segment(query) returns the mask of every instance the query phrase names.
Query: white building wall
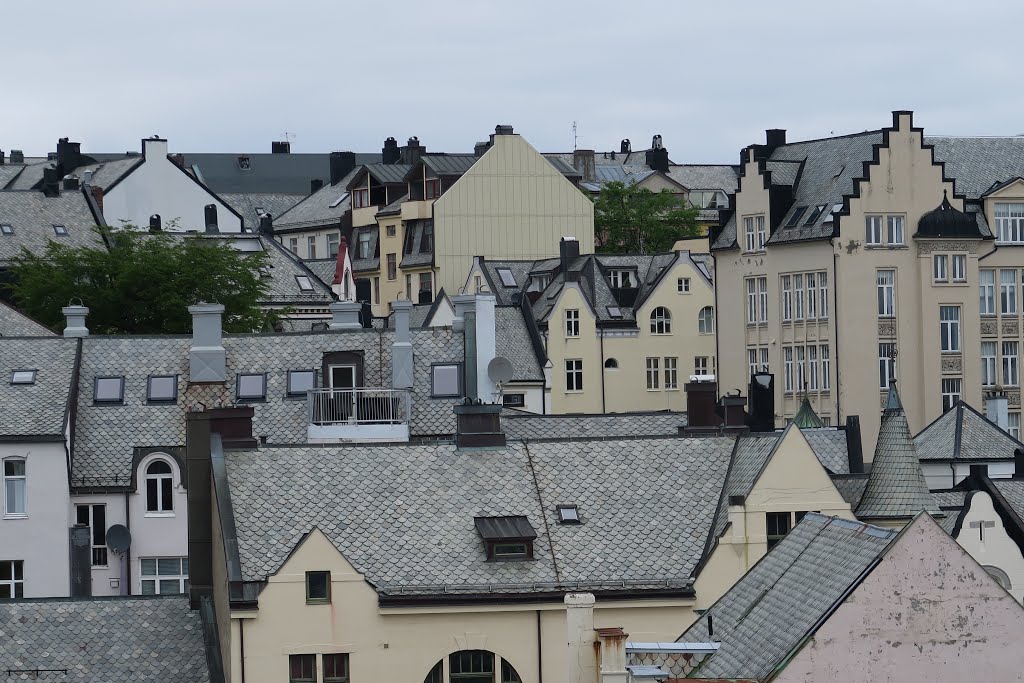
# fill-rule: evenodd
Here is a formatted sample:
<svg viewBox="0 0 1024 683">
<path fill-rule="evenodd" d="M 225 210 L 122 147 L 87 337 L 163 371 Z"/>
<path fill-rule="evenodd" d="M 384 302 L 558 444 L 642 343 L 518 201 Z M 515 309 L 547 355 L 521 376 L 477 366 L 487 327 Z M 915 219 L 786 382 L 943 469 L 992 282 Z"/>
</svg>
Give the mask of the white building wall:
<svg viewBox="0 0 1024 683">
<path fill-rule="evenodd" d="M 1010 585 L 1005 587 L 1019 603 L 1024 597 L 1024 558 L 1018 545 L 1009 537 L 988 493 L 977 491 L 972 494 L 969 500 L 970 507 L 962 522 L 962 526 L 956 538 L 957 542 L 983 567 L 995 567 L 1005 572 L 1010 581 Z"/>
<path fill-rule="evenodd" d="M 922 462 L 922 467 L 929 489 L 947 489 L 952 488 L 970 475 L 971 462 L 947 463 L 936 463 Z M 994 479 L 1011 478 L 1014 474 L 1014 462 L 979 462 L 973 464 L 983 464 L 988 466 L 988 477 Z"/>
<path fill-rule="evenodd" d="M 107 224 L 117 228 L 125 221 L 141 229 L 148 229 L 150 215 L 160 214 L 165 230 L 171 221 L 177 220 L 177 231 L 205 231 L 205 205 L 213 204 L 217 205 L 219 230 L 223 232 L 241 232 L 242 220 L 198 183 L 167 158 L 167 140 L 147 139 L 142 142 L 144 162 L 103 195 L 103 211 Z"/>
<path fill-rule="evenodd" d="M 73 522 L 69 517 L 66 502 L 69 496 L 67 462 L 64 443 L 44 443 L 0 444 L 0 461 L 10 457 L 21 457 L 25 459 L 26 483 L 26 516 L 18 518 L 2 516 L 4 491 L 0 489 L 0 560 L 22 560 L 24 564 L 24 597 L 67 597 L 70 593 L 69 542 L 69 529 Z"/>
</svg>

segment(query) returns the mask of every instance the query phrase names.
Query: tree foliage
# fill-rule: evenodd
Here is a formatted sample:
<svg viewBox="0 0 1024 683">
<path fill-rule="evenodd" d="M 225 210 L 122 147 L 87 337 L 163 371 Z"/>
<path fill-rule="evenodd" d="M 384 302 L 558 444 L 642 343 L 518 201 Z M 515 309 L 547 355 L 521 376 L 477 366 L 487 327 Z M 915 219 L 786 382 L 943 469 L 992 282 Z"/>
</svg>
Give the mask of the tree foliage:
<svg viewBox="0 0 1024 683">
<path fill-rule="evenodd" d="M 697 223 L 699 209 L 684 202 L 666 188 L 656 193 L 645 188 L 614 181 L 603 185 L 595 204 L 595 228 L 599 251 L 608 252 L 642 253 L 647 254 L 670 251 L 677 239 L 700 234 L 700 228 Z"/>
<path fill-rule="evenodd" d="M 272 322 L 272 314 L 258 307 L 270 286 L 260 273 L 267 257 L 264 252 L 244 253 L 233 248 L 227 240 L 211 239 L 196 235 L 140 232 L 136 230 L 101 228 L 101 233 L 108 247 L 72 247 L 51 241 L 43 254 L 34 254 L 24 249 L 11 265 L 14 299 L 24 312 L 56 330 L 62 329 L 64 320 L 61 309 L 73 300 L 81 300 L 90 310 L 86 325 L 96 334 L 182 334 L 191 332 L 192 321 L 187 307 L 198 302 L 219 303 L 225 306 L 223 322 L 226 332 L 248 332 L 263 329 Z"/>
</svg>

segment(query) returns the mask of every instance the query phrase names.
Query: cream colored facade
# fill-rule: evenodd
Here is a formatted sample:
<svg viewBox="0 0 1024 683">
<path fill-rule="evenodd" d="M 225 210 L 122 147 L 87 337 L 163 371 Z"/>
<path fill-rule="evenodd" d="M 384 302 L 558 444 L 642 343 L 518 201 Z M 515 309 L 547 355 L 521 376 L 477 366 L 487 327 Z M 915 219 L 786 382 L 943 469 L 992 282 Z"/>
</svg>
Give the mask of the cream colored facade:
<svg viewBox="0 0 1024 683">
<path fill-rule="evenodd" d="M 920 430 L 943 412 L 943 390 L 958 386 L 963 400 L 977 405 L 981 399 L 978 277 L 980 260 L 991 249 L 982 239 L 914 239 L 919 219 L 942 204 L 944 194 L 955 209 L 964 210 L 964 199 L 955 195 L 953 182 L 943 177 L 943 166 L 935 162 L 909 112 L 895 112 L 893 128 L 886 130 L 887 144 L 877 146 L 877 162 L 865 163 L 866 177 L 855 184 L 859 191 L 846 198 L 846 212 L 834 217 L 839 223 L 839 237 L 768 245 L 767 249 L 746 250 L 742 226 L 745 218 L 763 217 L 767 225 L 775 225 L 782 217 L 772 215 L 764 171 L 752 148 L 747 149 L 735 203 L 738 249 L 715 250 L 721 390 L 746 389 L 752 365 L 768 365 L 775 376 L 777 423 L 782 424 L 798 410 L 803 377 L 814 409 L 828 423 L 837 424 L 850 415 L 860 415 L 866 455 L 873 453 L 886 389 L 879 357 L 894 344 L 897 354 L 895 377 L 905 389 L 905 407 L 912 434 Z M 807 293 L 807 273 L 812 274 L 817 299 L 815 316 L 805 313 L 803 320 L 784 321 L 783 285 L 800 277 Z M 904 236 L 902 245 L 866 246 L 865 233 L 867 216 L 885 217 L 902 217 Z M 944 306 L 959 309 L 959 351 L 943 352 L 940 347 L 940 310 Z M 932 257 L 936 254 L 965 257 L 963 281 L 934 282 Z M 880 316 L 878 281 L 880 271 L 894 271 L 895 310 Z M 766 311 L 749 315 L 747 282 L 754 282 L 754 294 L 760 298 L 760 283 L 766 283 Z M 805 374 L 799 372 L 797 350 L 805 356 Z M 816 381 L 811 379 L 811 348 L 816 361 Z M 1004 327 L 1016 339 L 1021 327 Z M 984 327 L 996 335 L 995 325 Z"/>
<path fill-rule="evenodd" d="M 275 239 L 298 258 L 305 260 L 325 259 L 335 256 L 340 242 L 341 230 L 337 227 L 328 228 L 322 227 L 299 230 L 290 230 L 286 232 L 275 232 Z"/>
<path fill-rule="evenodd" d="M 961 521 L 959 531 L 955 537 L 957 541 L 976 561 L 993 574 L 1001 572 L 1006 576 L 997 579 L 1019 603 L 1024 599 L 1024 557 L 1019 546 L 1008 534 L 999 513 L 995 509 L 992 498 L 986 491 L 975 491 L 968 494 L 967 503 L 968 510 Z M 997 572 L 992 572 L 990 568 L 995 568 Z"/>
</svg>

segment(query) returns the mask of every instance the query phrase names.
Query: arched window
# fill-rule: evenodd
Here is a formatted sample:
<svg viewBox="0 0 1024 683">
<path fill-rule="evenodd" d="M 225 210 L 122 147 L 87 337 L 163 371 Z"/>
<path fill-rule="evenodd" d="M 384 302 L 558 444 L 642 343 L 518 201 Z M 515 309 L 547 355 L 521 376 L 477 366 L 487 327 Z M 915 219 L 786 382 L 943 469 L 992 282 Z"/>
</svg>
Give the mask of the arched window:
<svg viewBox="0 0 1024 683">
<path fill-rule="evenodd" d="M 714 314 L 712 306 L 707 306 L 702 308 L 698 317 L 698 330 L 700 334 L 714 334 Z"/>
<path fill-rule="evenodd" d="M 8 458 L 3 461 L 2 475 L 3 479 L 3 512 L 5 516 L 21 517 L 26 515 L 26 490 L 27 486 L 26 467 L 26 462 L 24 458 Z"/>
<path fill-rule="evenodd" d="M 424 679 L 424 683 L 521 683 L 521 678 L 510 663 L 491 652 L 482 650 L 466 650 L 453 653 L 445 660 L 438 661 Z"/>
<path fill-rule="evenodd" d="M 1009 576 L 1002 570 L 997 567 L 988 565 L 983 565 L 983 569 L 1004 589 L 1008 591 L 1012 588 Z"/>
<path fill-rule="evenodd" d="M 168 513 L 173 512 L 173 473 L 170 465 L 166 460 L 159 459 L 153 461 L 147 466 L 145 474 L 146 486 L 146 513 Z"/>
<path fill-rule="evenodd" d="M 616 369 L 619 367 L 616 358 L 607 358 L 604 365 L 605 369 Z"/>
<path fill-rule="evenodd" d="M 668 309 L 664 307 L 657 307 L 652 311 L 650 319 L 650 328 L 652 334 L 671 334 L 671 315 Z"/>
</svg>

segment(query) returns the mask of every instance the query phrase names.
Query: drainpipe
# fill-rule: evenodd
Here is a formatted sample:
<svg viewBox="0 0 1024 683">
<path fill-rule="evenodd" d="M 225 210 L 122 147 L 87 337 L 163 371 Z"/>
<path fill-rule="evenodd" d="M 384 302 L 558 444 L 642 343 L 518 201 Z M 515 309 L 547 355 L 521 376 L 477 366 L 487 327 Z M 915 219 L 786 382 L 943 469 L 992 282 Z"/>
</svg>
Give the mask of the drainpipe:
<svg viewBox="0 0 1024 683">
<path fill-rule="evenodd" d="M 600 354 L 601 358 L 600 362 L 601 384 L 602 413 L 606 413 L 606 391 L 605 382 L 606 368 L 604 367 L 605 361 L 605 355 L 603 341 L 603 335 L 598 329 L 598 334 L 600 342 Z"/>
<path fill-rule="evenodd" d="M 245 683 L 246 678 L 245 673 L 244 635 L 244 627 L 245 619 L 239 619 L 239 634 L 240 656 L 240 675 L 241 683 Z"/>
<path fill-rule="evenodd" d="M 835 394 L 836 416 L 836 424 L 840 424 L 843 419 L 841 412 L 841 394 L 839 373 L 840 363 L 839 340 L 838 326 L 839 322 L 838 310 L 837 261 L 837 255 L 835 252 L 834 244 L 831 239 L 829 243 L 833 245 L 833 267 L 831 287 L 833 302 L 830 319 L 834 322 L 834 332 L 832 336 L 835 340 L 835 347 L 836 351 L 833 365 L 836 369 L 836 380 L 834 390 Z"/>
<path fill-rule="evenodd" d="M 130 544 L 125 553 L 125 565 L 122 574 L 122 586 L 120 592 L 121 595 L 129 596 L 132 594 L 131 589 L 131 549 Z M 125 513 L 126 527 L 130 533 L 131 529 L 130 510 L 130 494 L 127 490 L 124 495 L 125 503 Z"/>
<path fill-rule="evenodd" d="M 538 672 L 537 677 L 538 683 L 543 683 L 543 657 L 542 634 L 542 629 L 541 612 L 539 609 L 535 611 L 536 617 L 536 632 L 537 644 L 538 666 Z"/>
</svg>

